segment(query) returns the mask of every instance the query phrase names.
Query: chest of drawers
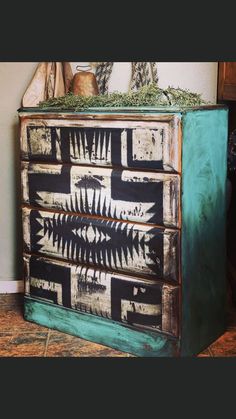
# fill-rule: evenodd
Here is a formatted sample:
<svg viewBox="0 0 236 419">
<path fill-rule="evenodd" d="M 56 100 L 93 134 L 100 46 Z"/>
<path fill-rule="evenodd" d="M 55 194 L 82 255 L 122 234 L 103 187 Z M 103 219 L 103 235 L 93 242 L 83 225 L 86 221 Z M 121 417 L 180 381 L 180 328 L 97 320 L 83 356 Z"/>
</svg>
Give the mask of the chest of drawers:
<svg viewBox="0 0 236 419">
<path fill-rule="evenodd" d="M 20 124 L 23 234 L 24 243 L 25 319 L 52 328 L 140 356 L 192 356 L 197 354 L 223 333 L 225 326 L 226 281 L 225 274 L 226 162 L 228 112 L 222 105 L 190 109 L 100 109 L 83 112 L 63 112 L 24 108 L 19 110 Z"/>
</svg>

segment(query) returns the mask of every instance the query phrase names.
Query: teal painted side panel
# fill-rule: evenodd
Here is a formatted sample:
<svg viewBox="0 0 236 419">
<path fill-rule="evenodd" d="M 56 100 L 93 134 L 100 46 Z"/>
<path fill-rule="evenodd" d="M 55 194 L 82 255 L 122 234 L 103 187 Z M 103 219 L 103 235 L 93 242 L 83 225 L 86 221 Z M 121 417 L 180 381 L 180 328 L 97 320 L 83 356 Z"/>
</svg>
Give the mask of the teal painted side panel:
<svg viewBox="0 0 236 419">
<path fill-rule="evenodd" d="M 226 223 L 226 186 L 227 152 L 228 109 L 216 109 L 203 111 L 190 112 L 183 115 L 182 176 L 182 336 L 181 355 L 194 355 L 205 348 L 221 334 L 225 329 L 226 287 L 226 245 L 225 241 Z"/>
<path fill-rule="evenodd" d="M 179 341 L 157 333 L 146 331 L 138 331 L 122 325 L 113 321 L 101 318 L 88 314 L 75 312 L 71 310 L 51 305 L 47 303 L 40 302 L 31 298 L 25 297 L 24 310 L 24 316 L 26 320 L 82 338 L 91 341 L 105 345 L 126 352 L 143 357 L 169 357 L 178 356 L 179 350 Z"/>
</svg>

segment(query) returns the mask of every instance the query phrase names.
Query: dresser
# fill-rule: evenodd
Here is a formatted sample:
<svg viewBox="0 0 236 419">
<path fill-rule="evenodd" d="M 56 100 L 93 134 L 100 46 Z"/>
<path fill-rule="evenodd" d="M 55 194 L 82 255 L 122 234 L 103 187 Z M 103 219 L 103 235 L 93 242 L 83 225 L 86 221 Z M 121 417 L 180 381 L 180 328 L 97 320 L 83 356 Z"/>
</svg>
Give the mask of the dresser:
<svg viewBox="0 0 236 419">
<path fill-rule="evenodd" d="M 225 331 L 226 287 L 225 262 L 226 189 L 228 109 L 223 106 L 215 105 L 188 109 L 156 108 L 93 109 L 82 112 L 47 110 L 36 108 L 19 108 L 21 155 L 22 204 L 25 296 L 24 301 L 24 316 L 26 320 L 142 357 L 173 357 L 197 355 Z"/>
</svg>

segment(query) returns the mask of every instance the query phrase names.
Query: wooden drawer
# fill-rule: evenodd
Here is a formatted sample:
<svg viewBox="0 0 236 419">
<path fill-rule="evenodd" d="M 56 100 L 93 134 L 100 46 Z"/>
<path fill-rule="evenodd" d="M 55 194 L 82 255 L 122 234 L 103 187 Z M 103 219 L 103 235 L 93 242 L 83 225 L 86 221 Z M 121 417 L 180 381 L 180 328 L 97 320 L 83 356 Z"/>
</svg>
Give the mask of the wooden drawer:
<svg viewBox="0 0 236 419">
<path fill-rule="evenodd" d="M 161 331 L 177 336 L 178 332 L 179 287 L 145 280 L 99 270 L 95 270 L 81 265 L 77 265 L 37 256 L 24 255 L 25 289 L 25 294 L 33 298 L 40 299 L 68 308 L 79 311 L 92 314 L 143 328 L 148 328 L 154 331 Z"/>
<path fill-rule="evenodd" d="M 107 217 L 117 219 L 161 225 L 169 227 L 179 227 L 180 175 L 153 172 L 124 170 L 83 166 L 54 164 L 38 164 L 22 162 L 23 203 L 45 208 L 61 210 L 69 212 Z"/>
<path fill-rule="evenodd" d="M 154 170 L 180 171 L 179 118 L 173 115 L 158 116 L 156 121 L 88 121 L 80 119 L 75 120 L 71 119 L 23 118 L 21 125 L 21 153 L 22 159 L 34 161 L 63 162 L 76 164 L 123 167 Z"/>
<path fill-rule="evenodd" d="M 179 231 L 169 229 L 153 227 L 146 225 L 120 221 L 100 219 L 93 217 L 81 216 L 58 212 L 32 210 L 28 208 L 23 208 L 23 224 L 24 242 L 26 251 L 85 264 L 94 265 L 102 268 L 151 277 L 157 280 L 164 279 L 178 281 Z"/>
</svg>

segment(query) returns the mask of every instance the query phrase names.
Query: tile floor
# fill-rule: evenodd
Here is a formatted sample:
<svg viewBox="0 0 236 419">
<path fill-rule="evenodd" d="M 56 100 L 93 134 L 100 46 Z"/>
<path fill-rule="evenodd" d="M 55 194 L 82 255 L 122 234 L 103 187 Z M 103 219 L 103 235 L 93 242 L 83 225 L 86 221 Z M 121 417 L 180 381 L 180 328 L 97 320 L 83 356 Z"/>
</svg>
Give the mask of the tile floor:
<svg viewBox="0 0 236 419">
<path fill-rule="evenodd" d="M 48 329 L 26 321 L 23 318 L 22 312 L 23 308 L 23 297 L 20 293 L 10 295 L 0 295 L 0 357 L 132 357 L 133 355 L 125 353 L 75 337 L 59 332 Z M 226 333 L 198 356 L 200 357 L 236 357 L 236 308 L 231 307 L 228 316 L 228 327 Z"/>
</svg>

